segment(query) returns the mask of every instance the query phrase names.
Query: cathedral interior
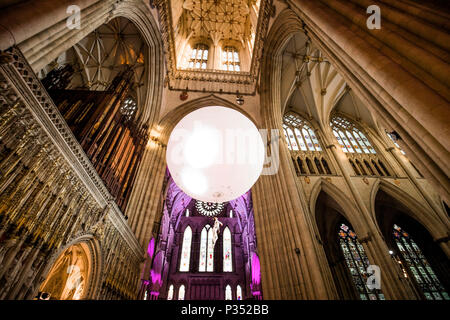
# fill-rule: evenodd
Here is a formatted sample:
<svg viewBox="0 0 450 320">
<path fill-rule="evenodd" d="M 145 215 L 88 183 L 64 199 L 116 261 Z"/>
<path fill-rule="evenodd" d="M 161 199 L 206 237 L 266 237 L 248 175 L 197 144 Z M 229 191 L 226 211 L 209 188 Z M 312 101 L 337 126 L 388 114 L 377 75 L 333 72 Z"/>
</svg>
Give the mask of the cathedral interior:
<svg viewBox="0 0 450 320">
<path fill-rule="evenodd" d="M 0 0 L 0 300 L 450 300 L 450 179 L 450 5 L 443 0 L 74 0 Z M 275 132 L 264 142 L 265 158 L 277 164 L 276 171 L 261 175 L 251 187 L 230 201 L 206 201 L 188 194 L 178 182 L 165 157 L 172 131 L 186 115 L 210 106 L 220 106 L 245 116 L 257 129 Z M 382 282 L 375 286 L 369 280 L 378 273 Z"/>
</svg>

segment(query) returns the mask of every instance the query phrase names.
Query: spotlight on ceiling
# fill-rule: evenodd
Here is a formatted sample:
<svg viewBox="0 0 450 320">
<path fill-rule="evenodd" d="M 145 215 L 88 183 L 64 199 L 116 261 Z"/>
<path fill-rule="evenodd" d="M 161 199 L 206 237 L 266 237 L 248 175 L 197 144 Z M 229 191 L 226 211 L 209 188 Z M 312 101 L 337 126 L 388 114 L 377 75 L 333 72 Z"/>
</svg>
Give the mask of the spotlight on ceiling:
<svg viewBox="0 0 450 320">
<path fill-rule="evenodd" d="M 262 171 L 264 159 L 264 145 L 260 134 L 253 122 L 239 112 L 229 108 L 215 106 L 201 108 L 185 116 L 176 126 L 172 132 L 167 147 L 166 158 L 169 170 L 176 184 L 187 194 L 193 198 L 206 202 L 222 203 L 235 199 L 244 194 L 252 187 L 259 177 Z"/>
</svg>

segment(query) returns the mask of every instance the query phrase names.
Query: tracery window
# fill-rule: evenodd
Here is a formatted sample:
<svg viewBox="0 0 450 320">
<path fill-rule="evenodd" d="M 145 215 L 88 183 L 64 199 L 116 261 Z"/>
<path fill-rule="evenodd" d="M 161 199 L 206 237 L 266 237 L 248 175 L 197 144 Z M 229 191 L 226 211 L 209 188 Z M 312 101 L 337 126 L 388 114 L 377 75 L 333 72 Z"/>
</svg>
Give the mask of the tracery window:
<svg viewBox="0 0 450 320">
<path fill-rule="evenodd" d="M 184 232 L 183 238 L 182 249 L 180 265 L 180 269 L 178 269 L 182 272 L 186 272 L 189 271 L 190 261 L 191 246 L 192 240 L 192 229 L 188 226 L 187 226 Z"/>
<path fill-rule="evenodd" d="M 212 229 L 210 225 L 206 225 L 202 230 L 201 235 L 200 247 L 199 268 L 199 272 L 214 272 L 214 252 L 213 233 Z"/>
<path fill-rule="evenodd" d="M 203 215 L 209 217 L 214 217 L 220 215 L 221 213 L 225 207 L 226 206 L 222 203 L 216 203 L 199 201 L 197 200 L 195 205 L 198 212 Z"/>
<path fill-rule="evenodd" d="M 232 272 L 232 242 L 230 228 L 226 227 L 223 233 L 223 272 Z"/>
<path fill-rule="evenodd" d="M 370 289 L 367 285 L 367 279 L 371 275 L 367 273 L 367 269 L 370 264 L 362 246 L 357 239 L 356 233 L 350 229 L 346 224 L 342 224 L 338 232 L 340 244 L 346 263 L 352 277 L 352 279 L 361 300 L 385 300 L 384 296 L 379 289 Z"/>
<path fill-rule="evenodd" d="M 383 161 L 379 156 L 364 132 L 350 120 L 341 115 L 333 115 L 330 125 L 337 140 L 343 152 L 347 154 L 350 163 L 356 174 L 357 175 L 380 176 L 390 176 L 390 173 L 387 169 Z"/>
<path fill-rule="evenodd" d="M 198 43 L 193 47 L 189 61 L 188 66 L 189 68 L 196 69 L 207 69 L 208 55 L 209 48 L 206 44 Z"/>
<path fill-rule="evenodd" d="M 234 47 L 230 46 L 227 46 L 223 48 L 222 53 L 222 66 L 223 70 L 232 71 L 240 71 L 240 63 L 238 50 Z"/>
<path fill-rule="evenodd" d="M 232 300 L 232 290 L 230 285 L 227 285 L 225 291 L 225 300 Z"/>
<path fill-rule="evenodd" d="M 174 288 L 173 284 L 172 286 L 171 284 L 168 291 L 167 300 L 173 300 Z"/>
<path fill-rule="evenodd" d="M 291 152 L 292 158 L 297 175 L 305 175 L 312 174 L 327 175 L 332 174 L 327 157 L 322 148 L 318 137 L 310 124 L 305 120 L 295 113 L 289 112 L 284 116 L 283 123 L 283 129 L 288 148 Z"/>
<path fill-rule="evenodd" d="M 242 300 L 242 289 L 240 285 L 237 285 L 236 294 L 236 299 L 238 300 Z"/>
<path fill-rule="evenodd" d="M 393 234 L 394 240 L 399 250 L 401 256 L 401 260 L 405 263 L 420 289 L 428 300 L 450 300 L 450 297 L 432 269 L 430 265 L 420 249 L 408 233 L 396 224 L 393 225 Z"/>
<path fill-rule="evenodd" d="M 183 285 L 182 284 L 179 288 L 178 296 L 178 300 L 184 300 L 185 298 L 185 286 Z"/>
</svg>

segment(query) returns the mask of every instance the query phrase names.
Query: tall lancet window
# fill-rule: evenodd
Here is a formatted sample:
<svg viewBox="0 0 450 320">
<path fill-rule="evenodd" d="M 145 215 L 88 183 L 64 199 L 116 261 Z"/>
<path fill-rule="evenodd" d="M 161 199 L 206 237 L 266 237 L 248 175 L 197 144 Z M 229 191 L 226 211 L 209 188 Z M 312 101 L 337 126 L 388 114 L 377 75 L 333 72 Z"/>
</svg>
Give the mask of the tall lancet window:
<svg viewBox="0 0 450 320">
<path fill-rule="evenodd" d="M 171 284 L 168 291 L 167 300 L 173 300 L 174 288 L 173 284 L 172 286 Z"/>
<path fill-rule="evenodd" d="M 229 46 L 223 48 L 222 53 L 222 66 L 223 70 L 232 71 L 240 71 L 240 63 L 238 50 L 235 47 Z"/>
<path fill-rule="evenodd" d="M 194 69 L 205 69 L 207 68 L 208 56 L 208 52 L 209 48 L 206 44 L 198 43 L 193 47 L 189 61 L 188 66 L 188 67 Z"/>
<path fill-rule="evenodd" d="M 289 111 L 284 117 L 283 122 L 283 128 L 286 141 L 291 154 L 295 169 L 298 175 L 330 175 L 332 173 L 326 153 L 324 153 L 318 137 L 311 124 L 297 114 Z"/>
<path fill-rule="evenodd" d="M 367 269 L 370 264 L 363 247 L 359 242 L 355 233 L 346 224 L 342 224 L 338 232 L 340 244 L 346 263 L 351 275 L 354 284 L 361 300 L 385 300 L 384 296 L 379 289 L 370 289 L 367 285 L 367 281 L 370 274 L 367 273 Z"/>
<path fill-rule="evenodd" d="M 225 291 L 225 300 L 232 300 L 232 290 L 230 285 L 227 285 Z"/>
<path fill-rule="evenodd" d="M 203 229 L 201 233 L 200 249 L 199 266 L 199 272 L 214 272 L 214 252 L 213 233 L 212 229 L 210 225 L 206 225 Z"/>
<path fill-rule="evenodd" d="M 185 298 L 185 286 L 183 285 L 182 284 L 179 288 L 178 296 L 178 300 L 184 300 Z"/>
<path fill-rule="evenodd" d="M 186 272 L 189 271 L 190 261 L 191 246 L 192 238 L 192 229 L 188 226 L 187 226 L 184 232 L 181 257 L 180 265 L 180 269 L 178 269 L 182 272 Z"/>
<path fill-rule="evenodd" d="M 372 144 L 367 137 L 367 135 L 355 124 L 343 115 L 333 115 L 330 125 L 337 140 L 343 152 L 347 154 L 350 163 L 357 175 L 382 176 L 390 176 L 390 173 L 385 165 L 383 160 L 380 158 Z"/>
<path fill-rule="evenodd" d="M 400 252 L 401 258 L 405 263 L 417 284 L 427 300 L 450 300 L 450 296 L 446 291 L 444 287 L 437 277 L 421 250 L 407 232 L 397 225 L 393 225 L 393 234 L 394 240 Z"/>
<path fill-rule="evenodd" d="M 226 227 L 223 234 L 223 272 L 232 272 L 232 244 L 231 233 L 228 227 Z"/>
</svg>

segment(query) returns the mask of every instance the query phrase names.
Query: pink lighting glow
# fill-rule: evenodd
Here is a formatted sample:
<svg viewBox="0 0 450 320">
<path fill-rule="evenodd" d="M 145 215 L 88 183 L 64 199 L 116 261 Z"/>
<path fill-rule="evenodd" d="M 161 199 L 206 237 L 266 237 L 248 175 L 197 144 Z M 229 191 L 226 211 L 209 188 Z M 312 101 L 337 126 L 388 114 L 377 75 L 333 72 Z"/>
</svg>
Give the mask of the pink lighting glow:
<svg viewBox="0 0 450 320">
<path fill-rule="evenodd" d="M 160 273 L 156 272 L 153 270 L 151 270 L 151 279 L 153 284 L 159 283 L 160 286 L 162 286 L 162 282 L 161 275 Z"/>
<path fill-rule="evenodd" d="M 149 243 L 147 251 L 151 260 L 153 257 L 155 246 L 155 240 L 156 239 L 152 238 Z"/>
<path fill-rule="evenodd" d="M 260 267 L 260 262 L 258 257 L 256 253 L 253 253 L 252 256 L 252 281 L 253 285 L 259 285 L 261 280 Z"/>
</svg>

